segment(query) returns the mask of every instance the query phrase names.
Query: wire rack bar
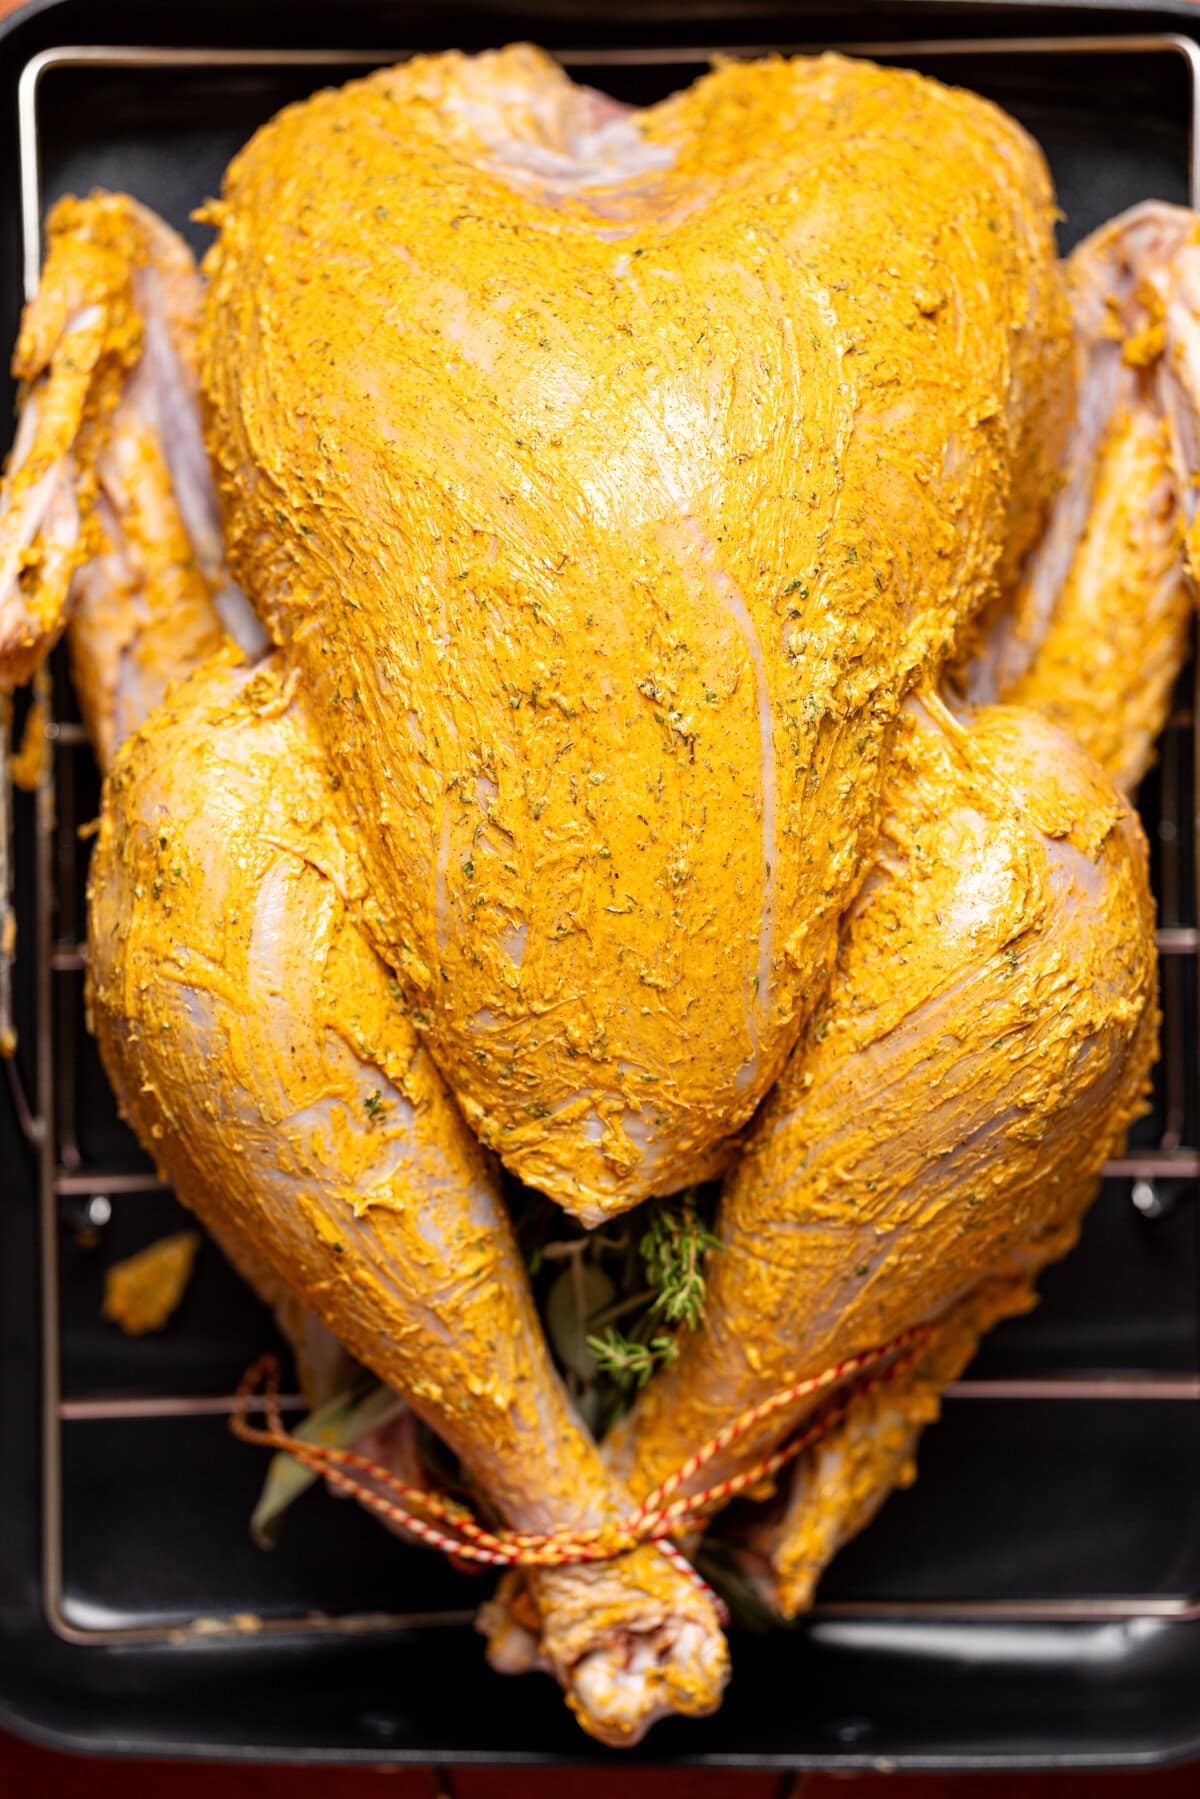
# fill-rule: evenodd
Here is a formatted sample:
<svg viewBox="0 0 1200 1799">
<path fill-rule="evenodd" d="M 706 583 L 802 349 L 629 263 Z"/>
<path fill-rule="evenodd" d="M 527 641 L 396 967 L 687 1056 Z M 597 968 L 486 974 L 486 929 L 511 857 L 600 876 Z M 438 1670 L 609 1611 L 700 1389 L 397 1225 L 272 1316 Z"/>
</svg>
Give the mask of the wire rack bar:
<svg viewBox="0 0 1200 1799">
<path fill-rule="evenodd" d="M 56 1194 L 61 1197 L 113 1196 L 123 1194 L 169 1192 L 169 1187 L 152 1171 L 110 1171 L 81 1169 L 69 1170 L 61 1169 L 55 1174 L 54 1185 Z M 1145 1180 L 1195 1180 L 1200 1177 L 1200 1151 L 1185 1150 L 1150 1150 L 1112 1160 L 1104 1165 L 1105 1178 Z"/>
<path fill-rule="evenodd" d="M 1162 1403 L 1200 1403 L 1200 1376 L 1163 1375 L 1132 1378 L 1122 1376 L 1006 1379 L 965 1379 L 949 1384 L 943 1396 L 952 1401 Z M 64 1423 L 73 1423 L 228 1417 L 246 1405 L 226 1393 L 205 1395 L 153 1395 L 69 1398 L 59 1402 L 58 1417 Z M 307 1410 L 301 1394 L 287 1394 L 278 1399 L 281 1411 L 295 1413 Z M 266 1403 L 255 1397 L 248 1408 L 260 1413 Z"/>
</svg>

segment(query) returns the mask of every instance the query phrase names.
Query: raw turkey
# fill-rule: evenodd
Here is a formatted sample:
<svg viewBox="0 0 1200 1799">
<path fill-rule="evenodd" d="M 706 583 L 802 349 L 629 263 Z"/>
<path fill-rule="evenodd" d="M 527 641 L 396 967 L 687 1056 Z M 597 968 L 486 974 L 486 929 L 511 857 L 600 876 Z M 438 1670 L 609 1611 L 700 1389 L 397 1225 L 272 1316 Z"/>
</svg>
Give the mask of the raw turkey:
<svg viewBox="0 0 1200 1799">
<path fill-rule="evenodd" d="M 1030 1303 L 1038 1268 L 1070 1245 L 1100 1168 L 1140 1106 L 1156 1037 L 1152 912 L 1141 833 L 1122 791 L 1145 769 L 1186 644 L 1195 451 L 1195 220 L 1170 207 L 1132 214 L 1060 265 L 1043 160 L 1017 125 L 976 96 L 838 57 L 729 64 L 645 113 L 574 86 L 545 56 L 525 48 L 419 59 L 285 110 L 235 159 L 216 204 L 206 295 L 174 234 L 123 195 L 62 202 L 16 354 L 24 405 L 0 509 L 0 656 L 9 687 L 33 669 L 69 618 L 80 698 L 108 777 L 91 885 L 89 1004 L 119 1101 L 161 1170 L 286 1319 L 313 1373 L 352 1351 L 449 1443 L 488 1514 L 525 1533 L 611 1529 L 604 1562 L 529 1568 L 484 1615 L 498 1667 L 548 1666 L 589 1731 L 628 1744 L 664 1713 L 710 1711 L 729 1667 L 714 1603 L 676 1546 L 627 1542 L 620 1518 L 712 1434 L 796 1379 L 925 1326 L 922 1354 L 881 1391 L 844 1392 L 838 1421 L 746 1544 L 749 1565 L 781 1610 L 804 1606 L 827 1559 L 908 1471 L 918 1428 L 991 1322 Z M 548 1352 L 492 1156 L 587 1225 L 725 1172 L 706 1317 L 600 1452 L 573 1411 Z M 705 1475 L 743 1472 L 812 1415 L 797 1405 Z"/>
</svg>

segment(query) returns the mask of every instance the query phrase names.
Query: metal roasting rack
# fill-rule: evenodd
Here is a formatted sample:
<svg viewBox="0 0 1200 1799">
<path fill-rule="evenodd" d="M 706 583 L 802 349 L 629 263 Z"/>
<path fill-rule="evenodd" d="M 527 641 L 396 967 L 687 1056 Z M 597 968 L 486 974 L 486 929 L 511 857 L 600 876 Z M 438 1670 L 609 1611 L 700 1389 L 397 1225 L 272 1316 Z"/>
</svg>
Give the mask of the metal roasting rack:
<svg viewBox="0 0 1200 1799">
<path fill-rule="evenodd" d="M 71 1483 L 78 1434 L 110 1429 L 150 1433 L 211 1420 L 216 1430 L 231 1408 L 227 1387 L 172 1392 L 154 1384 L 155 1358 L 146 1348 L 144 1389 L 94 1390 L 65 1373 L 81 1318 L 71 1233 L 104 1232 L 142 1201 L 163 1201 L 163 1189 L 129 1140 L 122 1162 L 93 1154 L 81 1116 L 81 1091 L 93 1078 L 81 1018 L 84 920 L 80 829 L 96 800 L 90 752 L 60 666 L 54 675 L 47 764 L 35 800 L 34 935 L 21 952 L 32 956 L 36 1022 L 32 1043 L 32 1102 L 13 1063 L 7 1064 L 18 1118 L 38 1153 L 40 1189 L 43 1467 L 43 1595 L 53 1631 L 72 1644 L 108 1645 L 176 1640 L 196 1622 L 147 1610 L 126 1615 L 71 1598 L 68 1544 L 87 1526 L 88 1496 Z M 1191 700 L 1176 707 L 1161 744 L 1159 764 L 1140 798 L 1153 851 L 1162 974 L 1163 1051 L 1150 1136 L 1109 1167 L 1101 1207 L 1136 1209 L 1147 1232 L 1195 1200 L 1200 1177 L 1200 1109 L 1196 1105 L 1200 1047 L 1200 940 L 1194 797 L 1200 789 L 1195 723 L 1200 693 L 1191 675 Z M 399 51 L 180 50 L 83 46 L 46 50 L 27 62 L 19 86 L 20 182 L 26 293 L 36 289 L 43 207 L 44 87 L 50 72 L 90 68 L 141 71 L 224 69 L 235 74 L 258 68 L 351 72 L 397 59 Z M 1067 1368 L 1050 1353 L 1041 1364 L 993 1372 L 989 1365 L 950 1388 L 948 1413 L 985 1413 L 999 1401 L 1052 1407 L 1181 1406 L 1182 1431 L 1200 1430 L 1200 1367 Z M 825 1621 L 967 1619 L 1076 1621 L 1200 1619 L 1200 1578 L 1165 1591 L 994 1596 L 927 1592 L 912 1599 L 858 1594 L 824 1600 L 814 1615 Z M 1177 60 L 1188 87 L 1190 196 L 1200 204 L 1200 52 L 1183 36 L 909 41 L 845 47 L 929 67 L 963 58 L 1157 57 Z M 210 1636 L 373 1632 L 418 1625 L 462 1629 L 471 1619 L 475 1594 L 448 1575 L 421 1607 L 353 1605 L 341 1610 L 303 1603 L 268 1611 L 253 1587 L 202 1624 Z M 607 72 L 660 71 L 663 87 L 691 78 L 716 55 L 762 55 L 765 46 L 567 51 L 565 66 L 602 86 Z M 128 1532 L 133 1541 L 145 1527 L 139 1504 L 171 1503 L 170 1489 L 129 1497 Z M 230 1526 L 245 1535 L 245 1512 L 234 1510 Z"/>
</svg>

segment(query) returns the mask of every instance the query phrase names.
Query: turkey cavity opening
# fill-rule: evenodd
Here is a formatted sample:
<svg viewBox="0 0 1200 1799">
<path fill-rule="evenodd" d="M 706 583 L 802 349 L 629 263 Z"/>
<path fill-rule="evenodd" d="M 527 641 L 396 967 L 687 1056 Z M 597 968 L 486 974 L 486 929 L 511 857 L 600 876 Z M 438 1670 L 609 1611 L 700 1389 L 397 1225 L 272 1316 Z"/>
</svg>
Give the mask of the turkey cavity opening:
<svg viewBox="0 0 1200 1799">
<path fill-rule="evenodd" d="M 647 185 L 674 163 L 674 148 L 647 140 L 638 127 L 636 110 L 594 89 L 574 84 L 561 69 L 548 76 L 542 58 L 530 56 L 528 67 L 511 50 L 500 57 L 482 56 L 465 60 L 459 86 L 444 100 L 448 116 L 467 129 L 487 151 L 486 164 L 499 176 L 548 200 L 577 197 L 603 217 L 619 218 L 626 209 L 643 211 Z M 606 190 L 602 199 L 587 190 Z"/>
</svg>

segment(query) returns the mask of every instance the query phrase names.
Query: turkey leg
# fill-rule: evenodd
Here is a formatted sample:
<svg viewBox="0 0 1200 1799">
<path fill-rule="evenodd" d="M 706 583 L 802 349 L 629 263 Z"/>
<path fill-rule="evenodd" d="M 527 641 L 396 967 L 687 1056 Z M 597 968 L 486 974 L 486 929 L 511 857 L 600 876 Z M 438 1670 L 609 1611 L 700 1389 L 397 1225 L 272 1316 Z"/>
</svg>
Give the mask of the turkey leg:
<svg viewBox="0 0 1200 1799">
<path fill-rule="evenodd" d="M 757 1120 L 740 1167 L 725 1185 L 704 1327 L 642 1396 L 609 1445 L 613 1464 L 644 1493 L 730 1420 L 783 1387 L 961 1305 L 984 1281 L 1007 1276 L 1018 1294 L 1044 1264 L 1069 1248 L 1106 1160 L 1138 1110 L 1155 1044 L 1153 922 L 1141 830 L 1115 793 L 1071 741 L 1029 714 L 997 707 L 963 724 L 932 700 L 913 706 L 894 752 L 879 860 L 846 923 L 837 970 L 814 1026 Z M 768 1452 L 804 1415 L 800 1409 L 747 1436 L 701 1477 L 706 1484 Z"/>
<path fill-rule="evenodd" d="M 353 913 L 363 878 L 336 831 L 337 804 L 320 754 L 277 660 L 249 667 L 231 646 L 176 692 L 115 759 L 90 882 L 90 999 L 94 1028 L 121 1106 L 183 1199 L 233 1244 L 248 1243 L 317 1308 L 331 1329 L 443 1437 L 510 1525 L 533 1532 L 612 1521 L 627 1504 L 573 1415 L 553 1368 L 488 1159 L 470 1134 L 413 1029 L 394 979 L 369 947 Z M 584 1725 L 610 1742 L 633 1741 L 661 1712 L 710 1710 L 725 1680 L 725 1650 L 709 1599 L 656 1551 L 646 1547 L 601 1566 L 538 1570 L 530 1576 L 550 1626 L 545 1649 Z"/>
</svg>

